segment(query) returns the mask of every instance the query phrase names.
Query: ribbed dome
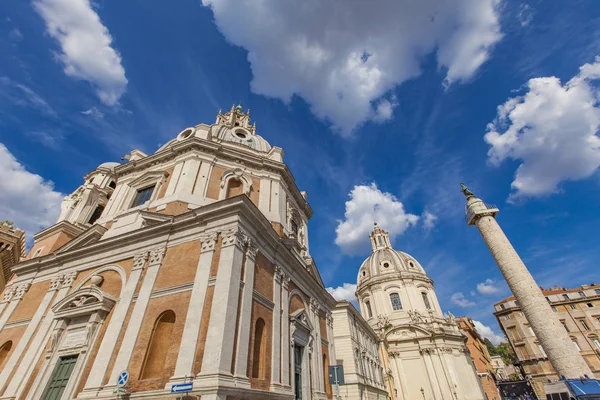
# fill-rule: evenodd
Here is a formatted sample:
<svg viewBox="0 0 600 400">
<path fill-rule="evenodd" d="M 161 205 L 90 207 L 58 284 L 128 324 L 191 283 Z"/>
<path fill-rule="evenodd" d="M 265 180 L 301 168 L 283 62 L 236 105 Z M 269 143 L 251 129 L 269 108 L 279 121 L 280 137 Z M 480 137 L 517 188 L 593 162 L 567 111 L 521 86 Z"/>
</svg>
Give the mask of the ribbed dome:
<svg viewBox="0 0 600 400">
<path fill-rule="evenodd" d="M 213 125 L 212 130 L 212 137 L 220 141 L 225 141 L 240 144 L 262 152 L 268 152 L 271 148 L 270 144 L 265 139 L 258 135 L 243 127 L 230 127 L 222 125 Z"/>
<path fill-rule="evenodd" d="M 381 248 L 374 251 L 362 264 L 359 270 L 357 282 L 359 282 L 364 279 L 388 273 L 406 271 L 426 274 L 424 270 L 420 264 L 413 257 L 406 253 L 389 248 Z"/>
</svg>

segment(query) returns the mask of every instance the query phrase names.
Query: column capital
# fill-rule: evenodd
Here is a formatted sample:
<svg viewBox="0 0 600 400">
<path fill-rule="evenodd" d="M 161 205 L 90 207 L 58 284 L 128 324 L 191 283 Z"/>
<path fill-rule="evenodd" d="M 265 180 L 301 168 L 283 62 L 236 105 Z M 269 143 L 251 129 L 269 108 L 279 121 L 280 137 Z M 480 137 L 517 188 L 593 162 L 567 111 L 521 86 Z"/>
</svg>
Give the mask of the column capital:
<svg viewBox="0 0 600 400">
<path fill-rule="evenodd" d="M 222 233 L 222 248 L 229 246 L 235 245 L 241 249 L 243 249 L 244 245 L 244 237 L 246 236 L 240 228 L 236 227 Z"/>
<path fill-rule="evenodd" d="M 162 262 L 166 248 L 167 247 L 159 247 L 161 248 L 157 248 L 150 251 L 150 258 L 149 265 L 151 266 L 156 265 L 160 265 Z"/>
<path fill-rule="evenodd" d="M 326 313 L 326 317 L 327 325 L 331 328 L 333 328 L 333 319 L 331 311 Z"/>
<path fill-rule="evenodd" d="M 76 271 L 71 271 L 73 272 L 66 273 L 64 274 L 60 277 L 62 281 L 62 287 L 65 288 L 70 288 L 72 285 L 78 274 L 78 272 Z"/>
<path fill-rule="evenodd" d="M 14 300 L 18 300 L 22 299 L 26 292 L 27 292 L 31 285 L 30 283 L 24 283 L 17 286 L 13 299 Z"/>
<path fill-rule="evenodd" d="M 287 291 L 288 291 L 289 287 L 289 286 L 291 279 L 287 274 L 283 273 L 282 286 L 283 289 Z"/>
<path fill-rule="evenodd" d="M 311 297 L 310 300 L 310 308 L 313 313 L 318 314 L 321 308 L 317 300 L 313 297 Z"/>
<path fill-rule="evenodd" d="M 148 251 L 145 251 L 134 255 L 133 267 L 132 270 L 134 270 L 143 269 L 145 265 L 148 258 Z"/>
<path fill-rule="evenodd" d="M 246 254 L 248 258 L 254 261 L 256 260 L 256 258 L 258 251 L 258 246 L 257 248 L 252 240 L 249 237 L 246 243 Z"/>
<path fill-rule="evenodd" d="M 207 233 L 201 236 L 200 241 L 201 239 L 201 251 L 205 252 L 208 251 L 213 251 L 215 248 L 218 238 L 218 233 L 216 232 L 210 232 L 212 233 Z"/>
<path fill-rule="evenodd" d="M 60 286 L 63 281 L 63 275 L 57 275 L 53 277 L 52 277 L 50 281 L 50 286 L 48 290 L 48 292 L 58 290 Z"/>
<path fill-rule="evenodd" d="M 4 294 L 2 302 L 8 302 L 12 299 L 16 292 L 16 288 L 13 286 L 11 286 L 6 288 Z"/>
<path fill-rule="evenodd" d="M 284 273 L 282 268 L 278 265 L 275 266 L 274 278 L 276 282 L 281 283 L 284 277 Z"/>
</svg>

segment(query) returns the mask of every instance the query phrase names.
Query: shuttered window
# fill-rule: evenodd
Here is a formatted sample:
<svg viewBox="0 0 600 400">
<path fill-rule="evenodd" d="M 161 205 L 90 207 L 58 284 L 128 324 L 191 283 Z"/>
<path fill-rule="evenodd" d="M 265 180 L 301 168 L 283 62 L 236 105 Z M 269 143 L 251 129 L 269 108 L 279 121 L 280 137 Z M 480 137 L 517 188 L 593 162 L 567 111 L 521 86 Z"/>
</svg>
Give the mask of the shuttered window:
<svg viewBox="0 0 600 400">
<path fill-rule="evenodd" d="M 56 367 L 43 397 L 43 400 L 59 400 L 61 397 L 66 387 L 78 357 L 76 354 L 75 356 L 61 357 Z"/>
</svg>

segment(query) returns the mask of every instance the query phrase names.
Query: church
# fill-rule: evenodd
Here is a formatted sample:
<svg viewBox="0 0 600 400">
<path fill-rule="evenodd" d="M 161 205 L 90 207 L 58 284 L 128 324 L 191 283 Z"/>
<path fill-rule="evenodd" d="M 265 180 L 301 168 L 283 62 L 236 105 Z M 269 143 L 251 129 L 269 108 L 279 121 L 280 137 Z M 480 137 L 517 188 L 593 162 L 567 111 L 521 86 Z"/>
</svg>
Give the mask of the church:
<svg viewBox="0 0 600 400">
<path fill-rule="evenodd" d="M 366 320 L 378 337 L 381 363 L 386 373 L 385 378 L 388 392 L 393 400 L 433 399 L 438 400 L 477 400 L 486 399 L 474 365 L 466 346 L 466 337 L 461 331 L 453 315 L 444 316 L 433 287 L 433 282 L 418 261 L 408 254 L 393 249 L 387 232 L 376 225 L 370 236 L 372 253 L 360 266 L 357 279 L 357 296 L 362 317 Z M 337 357 L 352 357 L 340 352 Z"/>
<path fill-rule="evenodd" d="M 250 114 L 239 106 L 217 116 L 215 123 L 186 128 L 152 155 L 133 149 L 123 163 L 103 163 L 84 177 L 84 183 L 64 199 L 58 223 L 34 235 L 34 244 L 26 258 L 12 267 L 14 273 L 2 295 L 0 305 L 0 399 L 135 399 L 167 399 L 180 398 L 170 390 L 180 384 L 192 384 L 187 395 L 205 400 L 280 399 L 332 399 L 326 367 L 335 361 L 331 312 L 336 302 L 326 291 L 308 246 L 308 221 L 313 211 L 283 160 L 283 150 L 264 141 L 250 121 Z"/>
</svg>

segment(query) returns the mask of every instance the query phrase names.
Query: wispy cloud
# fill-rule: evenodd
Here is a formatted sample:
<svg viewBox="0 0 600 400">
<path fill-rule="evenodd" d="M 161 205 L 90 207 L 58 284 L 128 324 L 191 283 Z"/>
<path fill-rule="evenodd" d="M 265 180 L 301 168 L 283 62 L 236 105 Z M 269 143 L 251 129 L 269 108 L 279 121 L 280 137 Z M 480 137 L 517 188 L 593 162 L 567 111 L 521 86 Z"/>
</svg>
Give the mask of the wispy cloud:
<svg viewBox="0 0 600 400">
<path fill-rule="evenodd" d="M 466 298 L 462 292 L 457 292 L 452 295 L 451 298 L 452 303 L 453 303 L 458 306 L 464 308 L 473 307 L 477 304 L 476 303 Z"/>
<path fill-rule="evenodd" d="M 486 295 L 492 295 L 500 293 L 502 291 L 501 284 L 498 283 L 493 280 L 488 278 L 483 282 L 477 284 L 477 289 L 481 294 Z"/>
<path fill-rule="evenodd" d="M 49 117 L 57 117 L 57 114 L 51 106 L 47 103 L 45 99 L 29 87 L 25 85 L 15 81 L 10 78 L 5 76 L 0 76 L 0 98 L 13 105 L 34 109 L 38 111 L 42 114 Z"/>
</svg>

